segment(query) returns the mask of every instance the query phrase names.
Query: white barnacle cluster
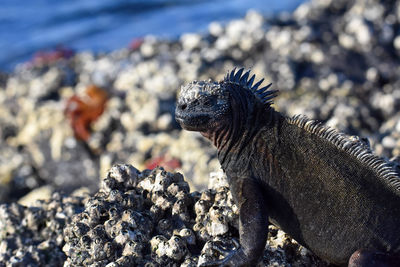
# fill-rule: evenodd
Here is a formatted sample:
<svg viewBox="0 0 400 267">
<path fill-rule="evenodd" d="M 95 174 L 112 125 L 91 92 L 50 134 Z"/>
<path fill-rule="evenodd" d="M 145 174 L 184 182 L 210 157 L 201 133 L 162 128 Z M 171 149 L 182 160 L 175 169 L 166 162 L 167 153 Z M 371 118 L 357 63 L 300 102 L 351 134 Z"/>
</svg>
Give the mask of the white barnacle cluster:
<svg viewBox="0 0 400 267">
<path fill-rule="evenodd" d="M 141 265 L 152 260 L 143 258 L 145 249 L 151 248 L 155 258 L 167 258 L 159 261 L 174 262 L 181 262 L 184 256 L 188 254 L 186 244 L 192 242 L 193 232 L 185 227 L 185 224 L 190 225 L 190 216 L 188 212 L 188 204 L 190 206 L 189 187 L 180 173 L 169 173 L 160 168 L 140 172 L 131 165 L 120 164 L 111 168 L 106 178 L 102 180 L 100 190 L 92 197 L 86 201 L 84 211 L 74 216 L 71 223 L 64 228 L 65 243 L 63 250 L 68 257 L 64 266 L 74 266 L 78 265 L 89 266 L 126 266 Z M 175 233 L 173 228 L 180 224 L 179 232 Z"/>
<path fill-rule="evenodd" d="M 184 101 L 185 102 L 189 102 L 199 98 L 199 97 L 203 96 L 220 94 L 222 90 L 221 86 L 220 84 L 216 82 L 212 82 L 211 80 L 205 81 L 198 81 L 194 80 L 196 81 L 191 82 L 186 85 L 181 87 L 180 93 L 179 95 L 179 99 Z"/>
<path fill-rule="evenodd" d="M 14 203 L 0 205 L 0 266 L 62 266 L 65 259 L 65 255 L 61 249 L 64 242 L 63 228 L 71 219 L 71 217 L 82 209 L 84 197 L 72 196 L 63 196 L 58 193 L 54 193 L 49 200 L 41 200 L 31 203 L 29 207 Z M 78 226 L 75 230 L 77 232 L 84 230 Z"/>
<path fill-rule="evenodd" d="M 225 183 L 221 181 L 223 173 L 214 174 L 212 189 L 201 192 L 190 192 L 190 188 L 180 173 L 167 172 L 161 167 L 140 172 L 131 165 L 120 164 L 112 167 L 107 176 L 102 180 L 99 191 L 93 196 L 85 200 L 85 205 L 82 212 L 72 216 L 71 223 L 67 224 L 63 231 L 65 244 L 63 250 L 67 257 L 64 266 L 132 266 L 136 265 L 163 266 L 171 265 L 190 266 L 195 266 L 199 258 L 196 254 L 200 251 L 206 242 L 212 241 L 211 246 L 217 251 L 221 244 L 225 247 L 231 247 L 230 229 L 237 228 L 238 213 L 229 190 Z M 207 253 L 208 246 L 204 246 L 202 254 Z"/>
</svg>

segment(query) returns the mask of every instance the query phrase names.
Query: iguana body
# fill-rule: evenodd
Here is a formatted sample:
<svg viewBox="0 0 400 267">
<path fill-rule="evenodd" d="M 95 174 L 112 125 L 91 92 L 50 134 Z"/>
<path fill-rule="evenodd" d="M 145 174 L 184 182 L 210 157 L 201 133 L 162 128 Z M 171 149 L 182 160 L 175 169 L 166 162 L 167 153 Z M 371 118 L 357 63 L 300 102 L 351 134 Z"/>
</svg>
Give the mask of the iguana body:
<svg viewBox="0 0 400 267">
<path fill-rule="evenodd" d="M 221 261 L 210 263 L 235 266 L 251 266 L 256 264 L 263 251 L 268 231 L 268 220 L 280 227 L 301 244 L 308 248 L 321 258 L 338 265 L 346 265 L 349 261 L 354 266 L 371 266 L 371 259 L 382 264 L 395 264 L 400 253 L 400 177 L 386 162 L 372 154 L 368 146 L 360 141 L 350 139 L 332 129 L 324 127 L 303 117 L 287 118 L 269 106 L 277 91 L 269 91 L 268 87 L 257 89 L 262 81 L 253 86 L 255 75 L 251 77 L 241 69 L 236 74 L 234 69 L 224 80 L 218 83 L 209 81 L 193 82 L 182 88 L 176 110 L 176 119 L 184 129 L 198 131 L 211 140 L 218 149 L 218 157 L 222 167 L 227 175 L 233 196 L 239 208 L 240 248 Z"/>
</svg>

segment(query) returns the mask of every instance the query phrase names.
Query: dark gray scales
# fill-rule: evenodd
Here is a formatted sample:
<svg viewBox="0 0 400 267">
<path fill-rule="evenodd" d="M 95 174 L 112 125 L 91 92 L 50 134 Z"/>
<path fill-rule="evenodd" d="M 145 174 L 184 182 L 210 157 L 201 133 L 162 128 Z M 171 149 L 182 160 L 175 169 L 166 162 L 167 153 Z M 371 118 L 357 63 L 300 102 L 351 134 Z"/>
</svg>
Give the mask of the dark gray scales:
<svg viewBox="0 0 400 267">
<path fill-rule="evenodd" d="M 397 266 L 400 260 L 400 179 L 398 174 L 387 162 L 373 154 L 368 145 L 357 138 L 352 138 L 299 115 L 289 119 L 276 111 L 270 106 L 278 91 L 269 90 L 270 85 L 259 89 L 263 79 L 255 84 L 255 76 L 241 70 L 229 72 L 223 81 L 217 82 L 208 81 L 194 82 L 182 87 L 176 110 L 176 119 L 184 129 L 198 131 L 216 145 L 221 165 L 227 175 L 233 196 L 239 208 L 239 220 L 240 248 L 232 252 L 223 260 L 209 263 L 209 265 L 252 266 L 259 260 L 266 242 L 268 221 L 276 224 L 300 243 L 321 258 L 337 265 L 362 266 Z"/>
</svg>

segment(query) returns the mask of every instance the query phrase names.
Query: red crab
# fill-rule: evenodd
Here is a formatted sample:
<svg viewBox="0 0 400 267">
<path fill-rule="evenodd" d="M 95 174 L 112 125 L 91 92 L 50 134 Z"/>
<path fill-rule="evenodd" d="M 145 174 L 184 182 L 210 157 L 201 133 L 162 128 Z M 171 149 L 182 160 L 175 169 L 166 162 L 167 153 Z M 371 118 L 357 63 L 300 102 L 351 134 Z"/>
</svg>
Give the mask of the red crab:
<svg viewBox="0 0 400 267">
<path fill-rule="evenodd" d="M 86 92 L 87 98 L 83 99 L 75 95 L 71 97 L 67 100 L 66 106 L 64 112 L 65 116 L 67 117 L 74 132 L 76 138 L 80 140 L 87 141 L 90 136 L 90 127 L 91 123 L 95 121 L 104 111 L 108 96 L 106 91 L 94 85 L 87 86 Z"/>
</svg>

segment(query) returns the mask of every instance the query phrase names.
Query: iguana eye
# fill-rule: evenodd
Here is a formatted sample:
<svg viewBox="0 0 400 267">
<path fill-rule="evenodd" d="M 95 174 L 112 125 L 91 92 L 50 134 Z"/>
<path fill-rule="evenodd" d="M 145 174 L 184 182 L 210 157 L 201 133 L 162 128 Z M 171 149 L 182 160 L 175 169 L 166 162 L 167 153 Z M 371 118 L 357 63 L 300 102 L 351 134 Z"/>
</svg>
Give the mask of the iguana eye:
<svg viewBox="0 0 400 267">
<path fill-rule="evenodd" d="M 217 105 L 222 105 L 226 103 L 226 100 L 222 99 L 218 99 L 217 101 Z"/>
<path fill-rule="evenodd" d="M 205 106 L 212 106 L 213 102 L 212 104 L 213 100 L 212 102 L 210 98 L 206 98 L 203 103 Z"/>
</svg>

